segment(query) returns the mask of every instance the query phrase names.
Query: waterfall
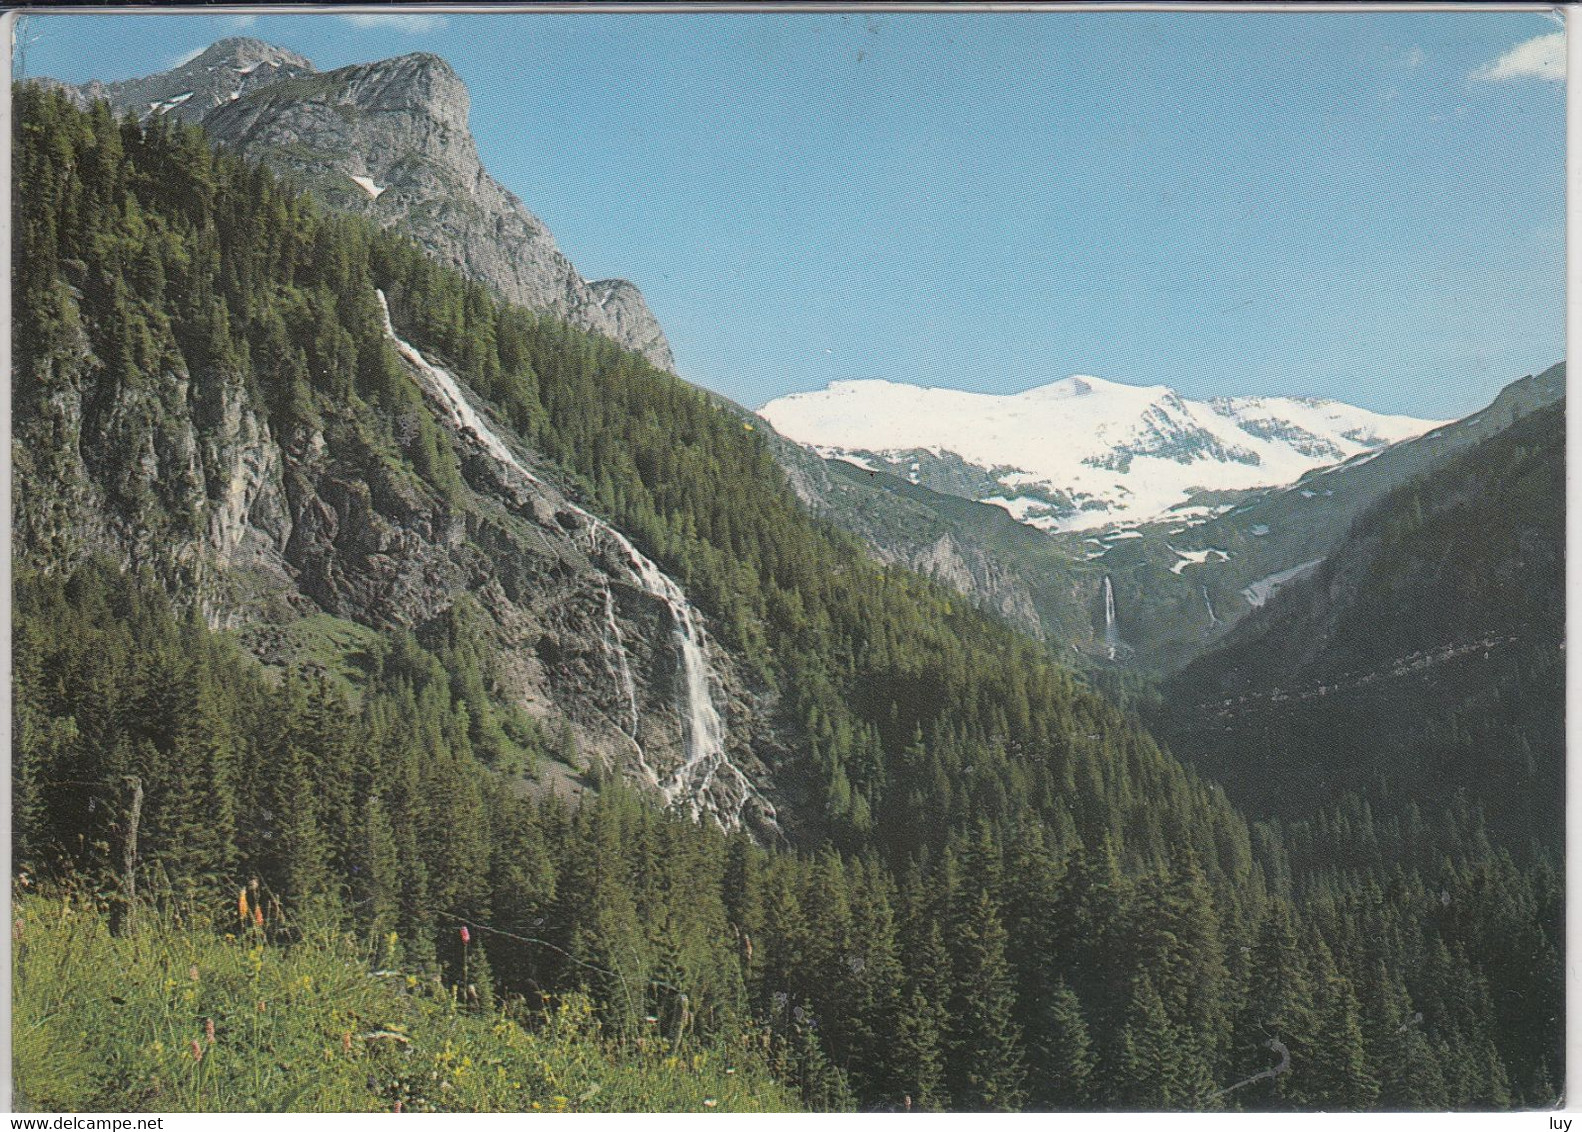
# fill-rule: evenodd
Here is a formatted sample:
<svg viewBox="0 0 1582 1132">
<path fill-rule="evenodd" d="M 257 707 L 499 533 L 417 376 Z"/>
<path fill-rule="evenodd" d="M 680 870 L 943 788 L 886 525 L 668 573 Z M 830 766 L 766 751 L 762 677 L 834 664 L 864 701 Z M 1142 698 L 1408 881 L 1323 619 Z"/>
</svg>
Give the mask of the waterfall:
<svg viewBox="0 0 1582 1132">
<path fill-rule="evenodd" d="M 686 755 L 683 764 L 658 787 L 669 806 L 685 796 L 694 819 L 703 814 L 701 799 L 722 771 L 727 773 L 740 796 L 735 817 L 739 820 L 741 804 L 756 793 L 747 777 L 729 762 L 725 752 L 725 727 L 713 700 L 712 687 L 717 678 L 708 664 L 703 631 L 699 619 L 681 587 L 636 548 L 622 533 L 579 509 L 589 522 L 590 542 L 596 552 L 607 541 L 617 548 L 631 574 L 643 590 L 662 601 L 670 612 L 673 638 L 681 661 Z"/>
<path fill-rule="evenodd" d="M 716 818 L 727 830 L 739 826 L 748 800 L 756 801 L 769 825 L 775 825 L 775 811 L 742 771 L 730 762 L 725 749 L 725 727 L 712 698 L 717 677 L 709 665 L 702 623 L 681 587 L 635 547 L 626 536 L 597 517 L 568 501 L 566 506 L 586 522 L 591 550 L 598 553 L 614 545 L 630 580 L 668 609 L 682 676 L 684 759 L 680 767 L 662 783 L 647 762 L 637 738 L 638 705 L 635 683 L 615 613 L 614 600 L 606 581 L 604 641 L 611 671 L 630 710 L 629 737 L 637 748 L 640 765 L 671 807 L 685 796 L 694 820 L 705 812 L 704 797 L 717 786 L 726 799 L 726 809 L 715 809 Z M 454 426 L 470 434 L 500 466 L 510 469 L 530 484 L 548 491 L 548 485 L 526 468 L 472 407 L 452 374 L 433 364 L 395 333 L 384 291 L 376 289 L 387 334 L 401 356 L 425 377 L 425 390 L 442 405 Z"/>
<path fill-rule="evenodd" d="M 605 619 L 602 640 L 605 649 L 606 663 L 613 678 L 624 695 L 627 706 L 627 717 L 624 732 L 634 748 L 640 767 L 652 786 L 659 787 L 658 776 L 647 761 L 645 753 L 637 737 L 640 717 L 638 695 L 623 636 L 617 617 L 613 590 L 606 578 L 602 585 Z"/>
<path fill-rule="evenodd" d="M 1116 660 L 1119 646 L 1119 641 L 1116 623 L 1115 605 L 1112 582 L 1110 576 L 1106 574 L 1104 580 L 1105 618 L 1105 644 L 1107 651 L 1108 659 L 1112 661 Z"/>
<path fill-rule="evenodd" d="M 1209 619 L 1209 625 L 1212 626 L 1220 622 L 1214 611 L 1206 585 L 1201 587 L 1202 593 Z"/>
</svg>

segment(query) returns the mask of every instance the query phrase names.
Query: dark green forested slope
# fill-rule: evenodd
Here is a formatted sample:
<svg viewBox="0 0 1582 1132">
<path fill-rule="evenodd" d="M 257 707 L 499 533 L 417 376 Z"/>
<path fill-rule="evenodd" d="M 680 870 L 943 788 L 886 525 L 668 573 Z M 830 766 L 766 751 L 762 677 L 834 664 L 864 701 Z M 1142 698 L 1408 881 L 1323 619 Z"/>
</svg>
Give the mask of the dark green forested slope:
<svg viewBox="0 0 1582 1132">
<path fill-rule="evenodd" d="M 1419 876 L 1449 923 L 1468 913 L 1448 876 L 1466 878 L 1464 861 L 1477 861 L 1479 912 L 1519 923 L 1528 900 L 1545 933 L 1508 935 L 1501 955 L 1474 936 L 1427 954 L 1415 978 L 1425 994 L 1447 965 L 1483 953 L 1483 979 L 1498 990 L 1477 1007 L 1511 1022 L 1520 1014 L 1559 1014 L 1563 993 L 1558 961 L 1564 814 L 1565 404 L 1562 398 L 1479 443 L 1439 470 L 1394 490 L 1358 520 L 1346 541 L 1311 577 L 1289 586 L 1236 630 L 1224 647 L 1198 660 L 1168 684 L 1153 716 L 1155 728 L 1255 818 L 1254 840 L 1282 848 L 1277 887 L 1293 886 L 1309 905 L 1346 918 L 1407 876 Z M 1541 1026 L 1526 1039 L 1537 1051 Z"/>
<path fill-rule="evenodd" d="M 776 854 L 657 812 L 613 787 L 579 809 L 520 799 L 489 766 L 550 741 L 491 695 L 488 627 L 464 607 L 363 648 L 354 679 L 265 671 L 231 641 L 172 609 L 163 587 L 187 565 L 160 561 L 161 535 L 194 520 L 137 480 L 116 504 L 147 536 L 149 571 L 135 578 L 84 560 L 69 571 L 19 571 L 15 596 L 15 846 L 19 866 L 119 905 L 132 775 L 144 786 L 137 875 L 143 890 L 225 900 L 254 875 L 289 908 L 313 909 L 370 936 L 395 930 L 409 965 L 462 979 L 458 923 L 475 927 L 488 958 L 465 969 L 480 1001 L 589 990 L 615 1044 L 663 1024 L 758 1042 L 807 1103 L 962 1107 L 1429 1107 L 1549 1102 L 1559 1070 L 1554 1012 L 1531 1006 L 1558 969 L 1557 882 L 1463 844 L 1433 873 L 1367 871 L 1311 896 L 1276 835 L 1254 839 L 1221 792 L 1188 773 L 1139 727 L 1051 664 L 1043 650 L 914 577 L 876 567 L 857 546 L 800 512 L 758 437 L 709 397 L 602 341 L 504 306 L 398 239 L 331 217 L 185 130 L 120 122 L 24 87 L 17 94 L 17 355 L 13 396 L 19 485 L 49 479 L 57 423 L 77 405 L 106 451 L 82 454 L 114 468 L 116 451 L 157 451 L 175 419 L 201 418 L 205 383 L 239 379 L 280 437 L 305 421 L 366 474 L 464 509 L 463 466 L 383 337 L 373 288 L 386 290 L 402 335 L 449 364 L 525 441 L 689 588 L 720 637 L 778 697 L 799 745 L 786 768 L 825 843 Z M 40 564 L 72 514 L 27 509 L 15 508 L 18 559 Z M 1274 1059 L 1271 1037 L 1291 1051 L 1290 1072 L 1224 1093 Z"/>
<path fill-rule="evenodd" d="M 1534 852 L 1557 859 L 1562 846 L 1564 766 L 1565 407 L 1564 402 L 1538 411 L 1458 457 L 1441 471 L 1395 490 L 1357 521 L 1346 543 L 1309 578 L 1288 587 L 1238 629 L 1224 648 L 1199 660 L 1169 684 L 1157 726 L 1255 815 L 1275 814 L 1289 821 L 1337 804 L 1356 821 L 1368 810 L 1366 837 L 1385 838 L 1391 855 L 1434 864 L 1441 852 L 1477 835 L 1524 855 Z"/>
</svg>

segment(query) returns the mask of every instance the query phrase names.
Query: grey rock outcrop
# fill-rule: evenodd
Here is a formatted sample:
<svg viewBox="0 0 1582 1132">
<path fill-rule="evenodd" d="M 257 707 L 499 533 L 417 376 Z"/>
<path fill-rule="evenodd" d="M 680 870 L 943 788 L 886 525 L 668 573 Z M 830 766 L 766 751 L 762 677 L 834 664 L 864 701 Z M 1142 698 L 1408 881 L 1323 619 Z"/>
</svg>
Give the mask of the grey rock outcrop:
<svg viewBox="0 0 1582 1132">
<path fill-rule="evenodd" d="M 470 98 L 465 84 L 445 60 L 425 52 L 319 73 L 307 59 L 256 39 L 221 39 L 182 67 L 144 78 L 71 87 L 49 80 L 39 81 L 63 90 L 80 106 L 100 98 L 143 119 L 158 115 L 202 125 L 216 140 L 262 162 L 334 208 L 404 232 L 436 258 L 493 287 L 503 298 L 609 338 L 671 372 L 676 365 L 663 331 L 636 284 L 617 279 L 588 283 L 559 249 L 547 227 L 484 169 L 468 124 Z"/>
<path fill-rule="evenodd" d="M 673 371 L 674 364 L 669 345 L 657 320 L 651 311 L 641 291 L 635 284 L 623 279 L 610 279 L 591 282 L 585 285 L 611 328 L 609 336 L 639 352 L 661 367 Z"/>
<path fill-rule="evenodd" d="M 686 668 L 678 654 L 675 607 L 637 577 L 614 537 L 592 538 L 592 519 L 546 478 L 515 474 L 475 432 L 452 425 L 463 485 L 454 498 L 443 497 L 410 472 L 400 455 L 369 446 L 351 408 L 326 404 L 322 424 L 272 426 L 256 388 L 225 367 L 188 366 L 178 350 L 143 381 L 119 381 L 91 347 L 75 293 L 63 303 L 65 332 L 57 355 L 24 366 L 16 376 L 23 393 L 14 423 L 13 563 L 18 570 L 54 574 L 96 557 L 156 579 L 181 608 L 196 610 L 215 629 L 235 630 L 262 659 L 287 655 L 296 624 L 322 615 L 369 628 L 422 630 L 462 603 L 477 610 L 498 658 L 497 691 L 551 729 L 569 726 L 581 759 L 641 790 L 657 791 L 672 806 L 774 842 L 783 834 L 764 793 L 774 791 L 770 761 L 785 757 L 770 718 L 774 705 L 723 648 L 705 644 L 713 704 L 722 717 L 722 754 L 739 773 L 711 775 L 665 790 L 693 754 Z M 576 771 L 556 763 L 546 773 L 546 789 L 569 784 Z M 502 428 L 525 468 L 534 457 Z"/>
</svg>

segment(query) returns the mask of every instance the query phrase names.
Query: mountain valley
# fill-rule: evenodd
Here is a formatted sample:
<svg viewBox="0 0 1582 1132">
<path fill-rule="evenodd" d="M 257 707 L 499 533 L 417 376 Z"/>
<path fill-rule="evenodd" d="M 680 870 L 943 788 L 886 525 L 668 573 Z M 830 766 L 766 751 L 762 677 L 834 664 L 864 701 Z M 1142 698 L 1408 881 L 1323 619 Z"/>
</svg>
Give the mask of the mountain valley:
<svg viewBox="0 0 1582 1132">
<path fill-rule="evenodd" d="M 1563 1088 L 1564 363 L 1511 383 L 1488 408 L 1454 423 L 1384 416 L 1336 403 L 1272 397 L 1202 401 L 1080 376 L 1003 399 L 864 381 L 748 409 L 677 378 L 668 342 L 634 284 L 583 280 L 527 208 L 484 170 L 467 125 L 470 94 L 450 65 L 427 53 L 319 72 L 302 56 L 256 40 L 225 39 L 165 74 L 108 84 L 18 84 L 13 402 L 13 858 L 26 901 L 18 1081 L 64 1106 L 89 1095 L 152 1111 L 239 1103 L 193 1082 L 244 1080 L 249 1057 L 306 1076 L 346 1109 L 663 1106 L 889 1111 L 1513 1109 L 1554 1104 Z M 138 1004 L 101 1027 L 80 995 L 56 1021 L 44 973 L 142 942 L 203 956 L 170 992 L 70 977 Z M 275 972 L 298 955 L 326 985 L 291 991 L 292 1049 L 260 1039 L 262 1003 L 232 971 Z M 434 1036 L 446 1026 L 481 1059 L 547 1051 L 523 1081 L 473 1081 Z M 420 1026 L 407 1036 L 354 1013 L 369 1001 Z M 65 893 L 83 902 L 80 932 L 46 924 Z M 382 988 L 378 996 L 330 989 L 332 966 Z M 559 1092 L 560 1057 L 578 1057 L 576 1096 Z M 323 958 L 356 942 L 363 966 Z"/>
</svg>

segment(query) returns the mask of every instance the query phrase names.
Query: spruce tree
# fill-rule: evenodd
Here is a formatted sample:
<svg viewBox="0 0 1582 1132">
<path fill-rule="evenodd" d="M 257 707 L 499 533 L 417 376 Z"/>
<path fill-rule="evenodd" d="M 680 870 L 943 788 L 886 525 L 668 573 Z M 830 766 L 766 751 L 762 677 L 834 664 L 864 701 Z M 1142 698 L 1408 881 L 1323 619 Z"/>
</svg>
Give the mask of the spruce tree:
<svg viewBox="0 0 1582 1132">
<path fill-rule="evenodd" d="M 1096 1066 L 1090 1038 L 1079 999 L 1063 979 L 1056 984 L 1042 1017 L 1042 1029 L 1035 1048 L 1042 1053 L 1037 1070 L 1029 1073 L 1029 1107 L 1076 1111 L 1089 1107 L 1094 1101 L 1093 1088 Z"/>
<path fill-rule="evenodd" d="M 1005 956 L 1005 932 L 988 891 L 963 891 L 953 925 L 955 938 L 947 1070 L 954 1107 L 974 1111 L 1015 1111 L 1024 1099 L 1024 1069 L 1021 1050 L 1022 1033 L 1015 1022 L 1015 987 Z"/>
</svg>

